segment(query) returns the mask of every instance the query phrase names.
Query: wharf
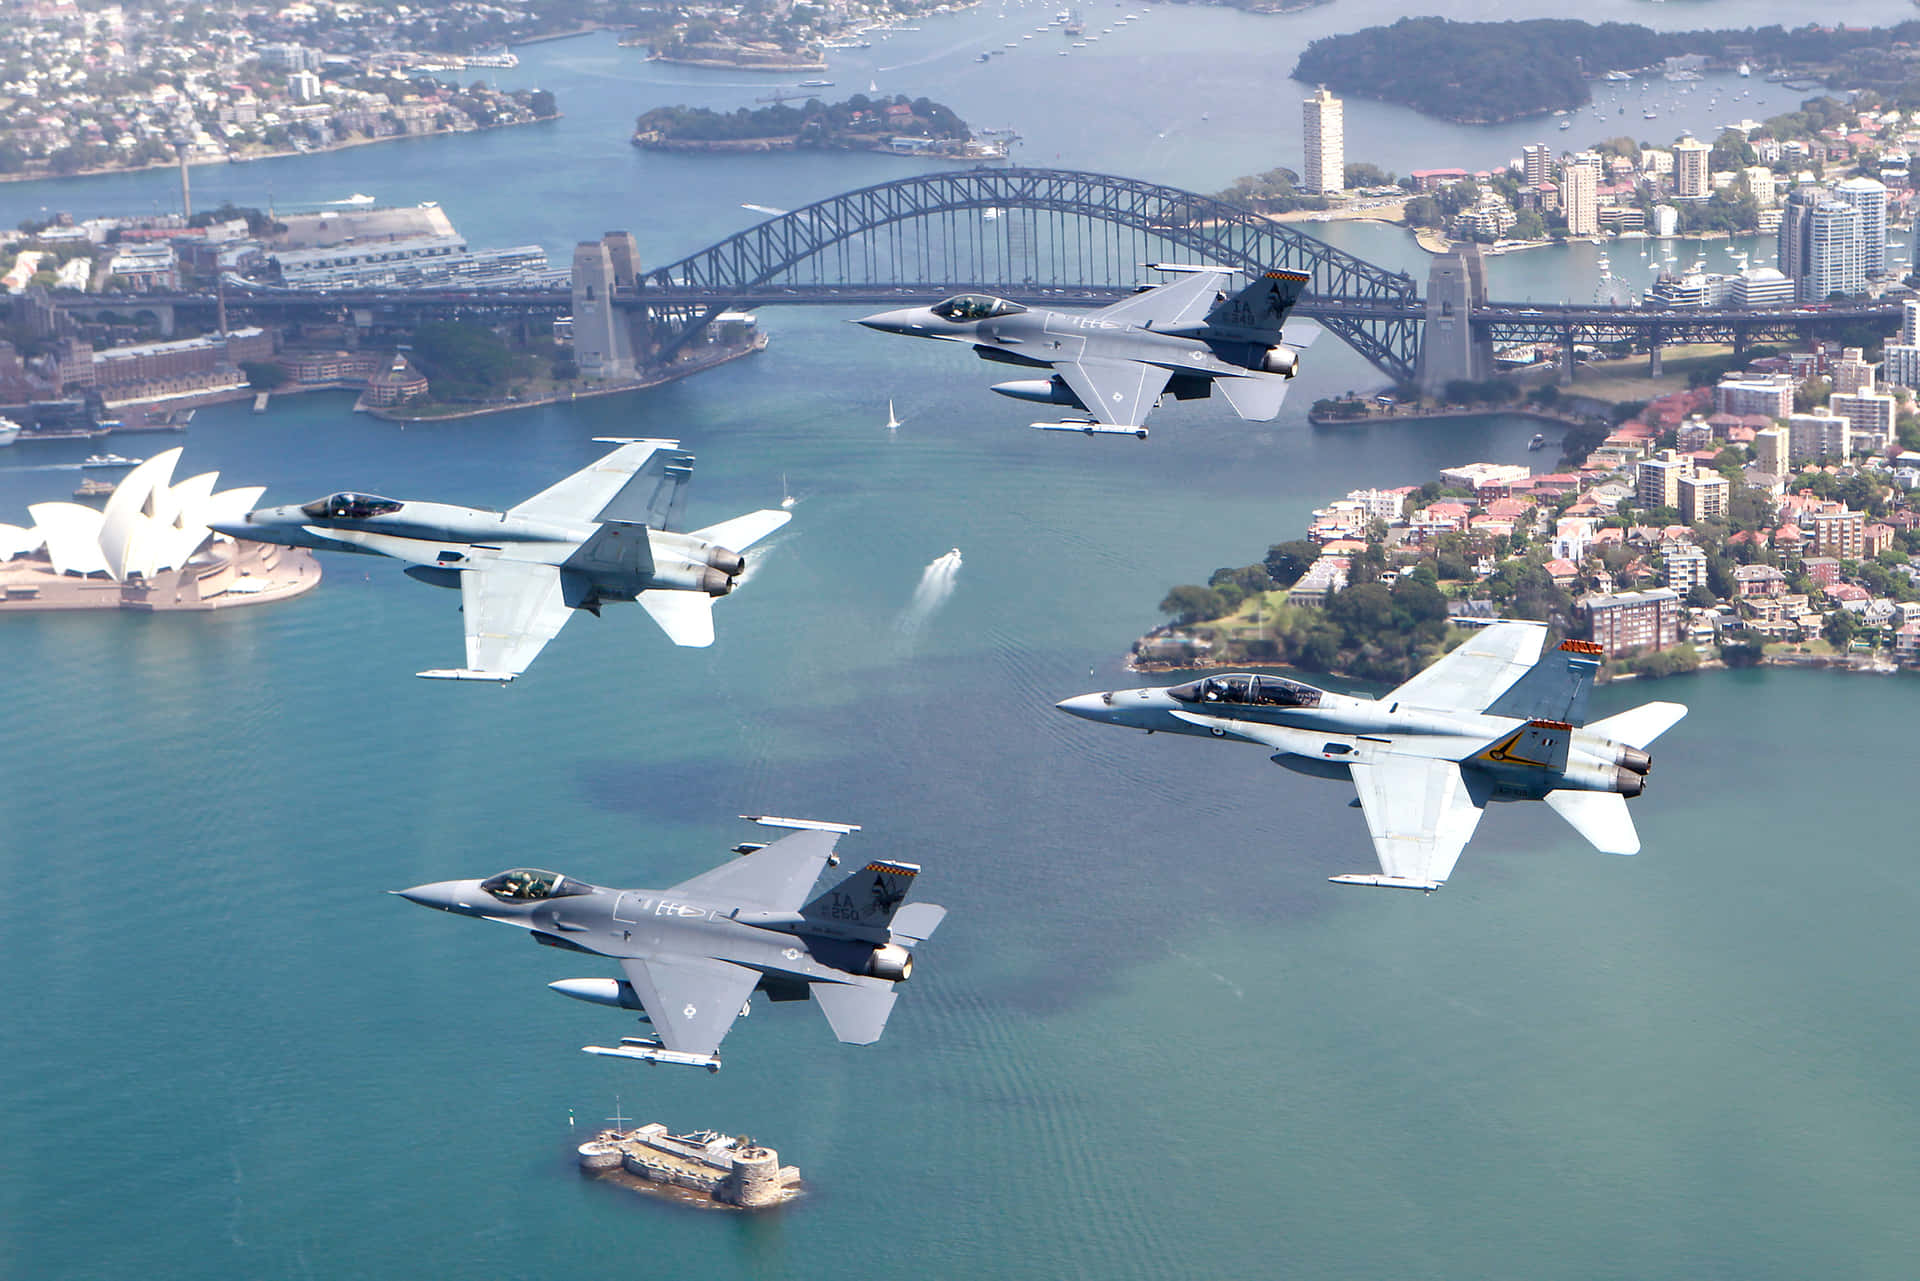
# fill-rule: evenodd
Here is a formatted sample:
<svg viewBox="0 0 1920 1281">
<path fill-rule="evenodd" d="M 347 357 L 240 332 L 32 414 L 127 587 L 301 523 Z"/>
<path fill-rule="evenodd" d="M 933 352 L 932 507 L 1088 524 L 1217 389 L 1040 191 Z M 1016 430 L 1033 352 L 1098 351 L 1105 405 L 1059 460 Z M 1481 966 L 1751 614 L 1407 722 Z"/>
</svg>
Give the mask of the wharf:
<svg viewBox="0 0 1920 1281">
<path fill-rule="evenodd" d="M 800 1173 L 796 1167 L 780 1167 L 777 1151 L 758 1145 L 746 1136 L 729 1136 L 708 1129 L 674 1136 L 663 1123 L 654 1122 L 630 1131 L 608 1128 L 576 1149 L 582 1172 L 638 1190 L 699 1206 L 753 1210 L 778 1205 L 800 1195 Z"/>
</svg>

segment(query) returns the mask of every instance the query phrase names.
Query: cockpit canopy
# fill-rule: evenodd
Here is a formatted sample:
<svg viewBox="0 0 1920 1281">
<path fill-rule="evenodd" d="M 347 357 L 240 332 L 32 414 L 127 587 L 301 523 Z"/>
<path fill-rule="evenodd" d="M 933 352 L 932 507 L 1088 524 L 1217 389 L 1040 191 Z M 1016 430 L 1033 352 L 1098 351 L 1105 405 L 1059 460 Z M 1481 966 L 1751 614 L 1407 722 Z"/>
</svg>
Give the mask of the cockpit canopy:
<svg viewBox="0 0 1920 1281">
<path fill-rule="evenodd" d="M 540 869 L 516 868 L 481 881 L 480 888 L 504 900 L 512 902 L 530 902 L 589 893 L 590 886 L 557 873 Z"/>
<path fill-rule="evenodd" d="M 317 519 L 366 519 L 399 511 L 404 504 L 382 497 L 343 491 L 301 506 L 301 510 L 307 515 Z"/>
<path fill-rule="evenodd" d="M 934 313 L 944 319 L 955 322 L 969 322 L 1016 314 L 1026 311 L 1025 307 L 1002 299 L 986 295 L 962 294 L 945 300 L 930 308 Z"/>
<path fill-rule="evenodd" d="M 1321 704 L 1322 691 L 1309 685 L 1279 677 L 1255 675 L 1227 675 L 1209 677 L 1168 689 L 1168 694 L 1175 699 L 1189 703 L 1245 705 L 1312 708 Z"/>
</svg>

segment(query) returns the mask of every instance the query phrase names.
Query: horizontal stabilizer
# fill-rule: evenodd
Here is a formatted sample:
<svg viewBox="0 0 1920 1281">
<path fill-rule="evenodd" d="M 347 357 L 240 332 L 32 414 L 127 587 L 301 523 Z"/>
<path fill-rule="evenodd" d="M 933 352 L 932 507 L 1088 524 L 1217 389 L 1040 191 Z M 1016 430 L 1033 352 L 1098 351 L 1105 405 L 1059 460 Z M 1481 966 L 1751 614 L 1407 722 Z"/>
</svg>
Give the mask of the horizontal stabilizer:
<svg viewBox="0 0 1920 1281">
<path fill-rule="evenodd" d="M 1544 800 L 1601 853 L 1633 855 L 1640 851 L 1640 842 L 1624 796 L 1618 793 L 1559 789 L 1548 792 Z"/>
<path fill-rule="evenodd" d="M 699 538 L 736 552 L 743 551 L 761 539 L 787 524 L 793 517 L 790 511 L 766 509 L 753 512 L 692 532 L 692 537 Z"/>
<path fill-rule="evenodd" d="M 417 672 L 417 676 L 423 678 L 468 681 L 487 681 L 503 684 L 510 682 L 515 678 L 516 673 L 507 673 L 480 671 L 466 668 L 434 669 Z"/>
<path fill-rule="evenodd" d="M 1241 377 L 1223 377 L 1216 380 L 1215 385 L 1224 395 L 1240 418 L 1249 421 L 1270 421 L 1279 415 L 1291 381 L 1279 375 L 1253 375 Z"/>
<path fill-rule="evenodd" d="M 1684 717 L 1688 709 L 1683 705 L 1667 702 L 1651 702 L 1590 724 L 1586 729 L 1635 748 L 1644 748 Z"/>
<path fill-rule="evenodd" d="M 1441 882 L 1413 878 L 1381 875 L 1348 874 L 1329 877 L 1330 883 L 1376 887 L 1417 890 L 1429 893 L 1441 887 Z"/>
<path fill-rule="evenodd" d="M 1106 434 L 1119 435 L 1132 435 L 1142 439 L 1147 438 L 1148 430 L 1145 426 L 1109 424 L 1085 420 L 1070 420 L 1053 423 L 1035 422 L 1029 425 L 1038 430 L 1077 432 L 1088 435 Z"/>
<path fill-rule="evenodd" d="M 909 945 L 921 943 L 932 935 L 947 915 L 946 907 L 928 903 L 912 903 L 900 908 L 894 915 L 889 927 L 894 942 Z"/>
<path fill-rule="evenodd" d="M 636 599 L 675 645 L 690 647 L 707 647 L 714 642 L 714 627 L 712 617 L 713 598 L 701 592 L 655 589 L 641 592 Z"/>
<path fill-rule="evenodd" d="M 872 987 L 832 982 L 819 982 L 812 985 L 812 994 L 823 1010 L 838 1040 L 851 1044 L 870 1044 L 879 1040 L 898 994 L 889 985 Z"/>
</svg>

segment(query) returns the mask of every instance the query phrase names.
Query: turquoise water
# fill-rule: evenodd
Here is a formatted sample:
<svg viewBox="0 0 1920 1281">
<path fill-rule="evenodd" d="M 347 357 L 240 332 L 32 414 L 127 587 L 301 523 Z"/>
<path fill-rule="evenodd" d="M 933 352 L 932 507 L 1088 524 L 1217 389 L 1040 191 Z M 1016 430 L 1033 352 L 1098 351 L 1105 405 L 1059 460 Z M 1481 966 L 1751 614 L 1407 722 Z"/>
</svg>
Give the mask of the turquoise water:
<svg viewBox="0 0 1920 1281">
<path fill-rule="evenodd" d="M 1256 750 L 1123 734 L 1054 713 L 1055 699 L 1128 681 L 1118 664 L 1168 585 L 1253 560 L 1327 498 L 1363 484 L 1419 483 L 1456 461 L 1524 461 L 1532 423 L 1498 419 L 1333 431 L 1304 425 L 1310 398 L 1372 377 L 1350 352 L 1324 343 L 1280 422 L 1243 425 L 1215 402 L 1167 406 L 1147 444 L 1031 433 L 1029 409 L 984 393 L 991 372 L 949 350 L 854 331 L 829 309 L 765 313 L 766 353 L 643 396 L 404 430 L 353 416 L 341 395 L 202 411 L 183 464 L 294 502 L 340 487 L 504 506 L 597 455 L 592 434 L 677 435 L 699 456 L 687 516 L 701 524 L 796 495 L 795 515 L 719 613 L 713 650 L 673 650 L 636 610 L 573 622 L 524 680 L 502 690 L 414 680 L 460 656 L 457 603 L 380 562 L 332 557 L 320 589 L 294 602 L 206 617 L 10 617 L 0 628 L 0 872 L 14 891 L 0 950 L 13 1013 L 0 1030 L 0 1277 L 453 1275 L 1064 1276 L 1907 1277 L 1916 1215 L 1909 817 L 1914 682 L 1808 673 L 1725 673 L 1598 692 L 1596 716 L 1657 695 L 1694 709 L 1657 747 L 1638 859 L 1597 856 L 1542 806 L 1497 807 L 1440 895 L 1343 891 L 1323 878 L 1372 866 L 1363 823 L 1344 789 L 1272 768 Z M 730 1034 L 720 1075 L 613 1063 L 576 1052 L 624 1030 L 619 1016 L 544 992 L 548 980 L 608 971 L 494 928 L 420 911 L 379 891 L 534 862 L 605 883 L 664 886 L 708 867 L 753 831 L 730 816 L 766 810 L 866 824 L 843 848 L 923 863 L 922 893 L 953 908 L 877 1046 L 841 1047 L 810 1007 L 759 1007 Z M 279 167 L 275 187 L 441 199 L 479 244 L 538 232 L 552 244 L 651 219 L 654 259 L 705 244 L 739 198 L 778 204 L 903 171 L 882 157 L 675 170 L 586 132 L 639 106 L 566 91 L 572 65 L 626 55 L 591 39 L 542 47 L 518 73 L 556 88 L 571 113 L 558 127 L 381 147 Z M 679 1210 L 578 1178 L 569 1145 L 619 1101 L 625 1115 L 752 1133 L 805 1170 L 809 1197 L 753 1219 Z M 17 447 L 0 458 L 0 520 L 72 489 L 82 444 Z M 943 76 L 970 64 L 984 10 L 915 32 Z M 924 567 L 955 545 L 966 557 L 950 597 L 923 618 L 909 611 Z M 510 159 L 579 186 L 539 203 L 487 187 Z M 1154 30 L 1266 31 L 1250 19 L 1154 8 Z M 12 208 L 156 180 L 0 189 Z M 1571 257 L 1536 256 L 1540 289 L 1591 288 Z M 1119 148 L 1072 163 L 1125 170 Z M 1361 26 L 1365 4 L 1313 11 Z M 1223 148 L 1226 177 L 1261 160 Z"/>
</svg>

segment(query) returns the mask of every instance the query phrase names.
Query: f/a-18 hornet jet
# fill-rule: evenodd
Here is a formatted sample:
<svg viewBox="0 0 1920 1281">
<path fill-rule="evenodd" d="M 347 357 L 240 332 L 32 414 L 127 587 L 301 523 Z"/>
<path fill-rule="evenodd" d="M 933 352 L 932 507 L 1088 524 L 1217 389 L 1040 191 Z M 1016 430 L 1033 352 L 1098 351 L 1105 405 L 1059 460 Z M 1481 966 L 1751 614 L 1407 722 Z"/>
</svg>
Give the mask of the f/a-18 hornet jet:
<svg viewBox="0 0 1920 1281">
<path fill-rule="evenodd" d="M 624 1037 L 618 1047 L 585 1046 L 591 1054 L 719 1069 L 718 1046 L 755 991 L 775 1002 L 816 1000 L 841 1042 L 867 1045 L 879 1039 L 896 1000 L 896 987 L 913 973 L 912 949 L 931 936 L 946 914 L 944 906 L 903 903 L 920 869 L 916 865 L 878 858 L 816 894 L 815 883 L 823 869 L 838 864 L 834 844 L 857 826 L 764 816 L 744 816 L 765 826 L 796 830 L 771 844 L 742 844 L 738 858 L 664 891 L 607 889 L 549 871 L 520 867 L 483 880 L 454 880 L 394 892 L 420 905 L 524 928 L 538 944 L 617 959 L 626 978 L 573 978 L 548 985 L 569 998 L 638 1012 L 658 1037 Z"/>
<path fill-rule="evenodd" d="M 1031 308 L 996 297 L 965 293 L 928 307 L 892 310 L 863 318 L 858 323 L 880 331 L 969 344 L 983 360 L 1052 371 L 1049 378 L 1005 382 L 991 389 L 1012 398 L 1081 410 L 1086 417 L 1031 425 L 1039 429 L 1147 436 L 1146 418 L 1168 390 L 1179 400 L 1208 398 L 1216 382 L 1241 419 L 1267 421 L 1276 417 L 1299 364 L 1299 352 L 1319 336 L 1318 327 L 1297 324 L 1283 342 L 1283 324 L 1310 277 L 1291 271 L 1268 271 L 1231 296 L 1220 292 L 1234 272 L 1227 268 L 1147 264 L 1153 270 L 1185 273 L 1185 279 L 1143 291 L 1096 311 Z"/>
<path fill-rule="evenodd" d="M 418 672 L 421 677 L 506 682 L 521 674 L 578 609 L 598 615 L 604 603 L 637 600 L 676 645 L 702 647 L 713 644 L 712 602 L 732 591 L 746 564 L 742 551 L 791 520 L 787 510 L 761 510 L 689 533 L 670 532 L 681 511 L 682 491 L 694 460 L 672 440 L 595 438 L 618 449 L 505 512 L 344 492 L 301 505 L 256 509 L 240 521 L 215 527 L 236 539 L 387 556 L 409 562 L 408 576 L 461 591 L 466 637 L 466 667 Z"/>
<path fill-rule="evenodd" d="M 1636 854 L 1641 845 L 1624 801 L 1641 793 L 1652 761 L 1645 747 L 1687 713 L 1681 704 L 1654 701 L 1587 725 L 1583 721 L 1600 650 L 1593 643 L 1567 639 L 1542 658 L 1545 627 L 1520 621 L 1493 624 L 1379 700 L 1328 692 L 1294 680 L 1264 675 L 1218 675 L 1181 685 L 1082 695 L 1057 704 L 1060 709 L 1083 718 L 1146 730 L 1202 735 L 1256 743 L 1274 751 L 1273 762 L 1305 775 L 1352 780 L 1384 874 L 1334 875 L 1335 883 L 1433 891 L 1446 881 L 1488 802 L 1543 799 L 1602 853 Z"/>
</svg>

